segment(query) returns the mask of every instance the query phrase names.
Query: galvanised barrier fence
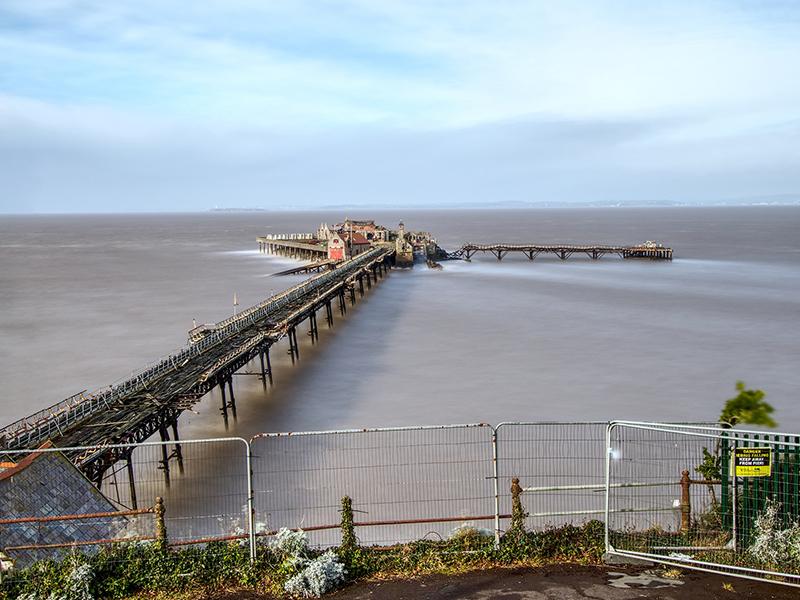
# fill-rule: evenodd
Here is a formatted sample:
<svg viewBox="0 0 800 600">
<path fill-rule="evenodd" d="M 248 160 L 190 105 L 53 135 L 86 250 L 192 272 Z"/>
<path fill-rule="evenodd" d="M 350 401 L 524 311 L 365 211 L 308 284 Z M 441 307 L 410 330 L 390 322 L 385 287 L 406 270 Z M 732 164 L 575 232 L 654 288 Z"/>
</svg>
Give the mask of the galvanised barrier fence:
<svg viewBox="0 0 800 600">
<path fill-rule="evenodd" d="M 130 451 L 107 475 L 98 491 L 62 456 L 63 447 L 0 452 L 0 552 L 21 566 L 75 547 L 90 552 L 107 545 L 128 542 L 158 542 L 175 548 L 227 540 L 246 544 L 255 559 L 258 544 L 284 527 L 308 531 L 311 543 L 320 548 L 340 545 L 341 498 L 352 498 L 356 534 L 361 545 L 385 546 L 420 539 L 445 539 L 463 524 L 483 530 L 498 542 L 510 523 L 514 487 L 527 514 L 526 529 L 533 531 L 597 519 L 606 521 L 608 552 L 617 555 L 759 578 L 773 576 L 798 582 L 789 544 L 782 550 L 763 535 L 763 515 L 773 515 L 773 531 L 784 540 L 797 520 L 800 446 L 795 436 L 749 432 L 710 426 L 602 422 L 580 423 L 539 422 L 366 429 L 257 435 L 249 441 L 239 438 L 150 442 L 121 447 Z M 772 474 L 759 479 L 729 475 L 736 448 L 771 448 Z M 753 547 L 772 552 L 774 563 L 765 564 Z"/>
<path fill-rule="evenodd" d="M 526 527 L 531 530 L 567 524 L 582 524 L 593 519 L 603 519 L 604 509 L 606 428 L 609 422 L 524 422 L 520 423 L 501 423 L 496 428 L 496 451 L 498 459 L 498 486 L 501 491 L 499 514 L 510 514 L 512 498 L 509 492 L 515 477 L 522 490 L 522 502 L 527 514 Z"/>
<path fill-rule="evenodd" d="M 300 527 L 310 532 L 310 542 L 320 547 L 340 544 L 341 501 L 343 496 L 351 497 L 358 540 L 365 545 L 388 545 L 429 537 L 444 539 L 458 525 L 467 522 L 478 527 L 494 529 L 495 501 L 492 452 L 493 427 L 483 424 L 433 427 L 411 427 L 283 434 L 262 434 L 252 439 L 254 501 L 257 523 L 267 530 Z"/>
<path fill-rule="evenodd" d="M 798 521 L 800 478 L 800 436 L 710 427 L 631 422 L 611 422 L 607 435 L 606 502 L 606 549 L 613 555 L 683 567 L 800 586 L 800 525 Z"/>
<path fill-rule="evenodd" d="M 95 447 L 56 448 L 46 446 L 30 451 L 1 451 L 0 458 L 3 468 L 0 472 L 0 552 L 20 567 L 75 549 L 92 552 L 101 547 L 121 543 L 158 541 L 174 547 L 217 540 L 249 540 L 253 529 L 249 442 L 240 437 L 172 442 L 146 442 L 133 445 L 116 445 L 130 457 L 115 464 L 98 489 L 61 453 L 66 450 L 93 451 Z"/>
</svg>

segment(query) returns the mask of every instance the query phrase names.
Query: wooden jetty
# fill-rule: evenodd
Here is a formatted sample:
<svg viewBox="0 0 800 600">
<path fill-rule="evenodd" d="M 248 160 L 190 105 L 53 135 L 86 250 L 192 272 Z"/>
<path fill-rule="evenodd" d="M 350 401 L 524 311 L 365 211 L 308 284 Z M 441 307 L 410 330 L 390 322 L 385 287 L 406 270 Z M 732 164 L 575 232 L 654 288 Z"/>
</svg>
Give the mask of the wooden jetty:
<svg viewBox="0 0 800 600">
<path fill-rule="evenodd" d="M 333 303 L 337 302 L 342 316 L 346 313 L 348 295 L 351 305 L 356 303 L 356 289 L 363 296 L 367 287 L 387 273 L 395 253 L 391 247 L 379 246 L 341 263 L 336 269 L 318 274 L 219 323 L 205 325 L 193 328 L 188 346 L 137 372 L 122 382 L 91 394 L 81 393 L 0 430 L 0 450 L 30 450 L 49 440 L 58 448 L 82 446 L 84 450 L 70 450 L 63 452 L 91 481 L 100 486 L 107 472 L 119 461 L 126 461 L 130 481 L 134 482 L 133 472 L 132 447 L 110 447 L 115 444 L 139 443 L 158 433 L 162 441 L 173 441 L 174 445 L 162 445 L 161 467 L 167 485 L 170 480 L 170 463 L 174 460 L 181 472 L 183 460 L 178 430 L 178 417 L 215 387 L 219 387 L 222 397 L 221 414 L 227 426 L 229 416 L 236 418 L 233 375 L 253 359 L 259 358 L 263 384 L 272 383 L 270 348 L 280 340 L 287 337 L 292 361 L 299 359 L 297 328 L 307 320 L 312 343 L 318 339 L 317 312 L 324 309 L 328 327 L 333 325 Z M 133 488 L 131 498 L 137 497 Z"/>
<path fill-rule="evenodd" d="M 458 250 L 449 254 L 449 258 L 470 260 L 477 252 L 493 254 L 500 261 L 509 253 L 522 253 L 532 261 L 541 254 L 553 254 L 564 261 L 574 254 L 584 254 L 595 260 L 610 254 L 614 254 L 624 259 L 634 259 L 673 260 L 673 249 L 651 242 L 646 242 L 642 244 L 629 246 L 591 245 L 557 244 L 542 245 L 538 244 L 465 244 Z"/>
</svg>

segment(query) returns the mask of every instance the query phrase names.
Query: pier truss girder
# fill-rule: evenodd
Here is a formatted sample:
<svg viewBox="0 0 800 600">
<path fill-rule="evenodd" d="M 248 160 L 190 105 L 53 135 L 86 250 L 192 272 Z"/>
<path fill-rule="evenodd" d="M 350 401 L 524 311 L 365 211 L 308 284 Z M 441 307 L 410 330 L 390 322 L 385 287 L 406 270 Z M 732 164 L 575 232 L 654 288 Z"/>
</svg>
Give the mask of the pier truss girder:
<svg viewBox="0 0 800 600">
<path fill-rule="evenodd" d="M 623 259 L 640 258 L 647 258 L 655 260 L 671 260 L 673 256 L 672 249 L 653 245 L 628 246 L 553 244 L 547 245 L 533 244 L 466 244 L 454 252 L 448 254 L 448 258 L 470 260 L 478 252 L 491 254 L 501 261 L 508 253 L 517 252 L 524 254 L 529 260 L 533 260 L 541 254 L 551 254 L 563 260 L 567 259 L 576 253 L 584 254 L 590 258 L 596 260 L 608 254 L 615 254 Z"/>
</svg>

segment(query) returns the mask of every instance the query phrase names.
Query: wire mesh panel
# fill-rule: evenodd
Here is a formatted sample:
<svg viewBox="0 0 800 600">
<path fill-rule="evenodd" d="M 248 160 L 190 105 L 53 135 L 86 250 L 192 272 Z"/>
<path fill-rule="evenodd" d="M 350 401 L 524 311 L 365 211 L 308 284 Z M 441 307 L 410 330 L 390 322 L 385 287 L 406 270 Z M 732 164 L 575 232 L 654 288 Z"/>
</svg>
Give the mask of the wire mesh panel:
<svg viewBox="0 0 800 600">
<path fill-rule="evenodd" d="M 507 516 L 511 511 L 511 479 L 518 478 L 523 491 L 521 499 L 528 516 L 526 523 L 528 529 L 535 530 L 566 524 L 581 524 L 592 519 L 603 519 L 604 511 L 606 422 L 567 423 L 563 422 L 542 423 L 503 423 L 497 426 L 497 449 L 500 502 L 500 513 Z M 501 519 L 501 528 L 509 523 L 506 519 Z"/>
<path fill-rule="evenodd" d="M 442 427 L 379 429 L 297 434 L 265 434 L 252 439 L 254 499 L 257 531 L 262 533 L 282 528 L 302 528 L 310 532 L 310 542 L 321 547 L 340 544 L 339 522 L 342 496 L 352 497 L 357 538 L 364 545 L 385 545 L 427 538 L 442 539 L 463 522 L 491 529 L 494 517 L 492 445 L 492 427 L 484 425 L 460 425 Z"/>
<path fill-rule="evenodd" d="M 607 485 L 608 503 L 607 546 L 612 553 L 643 557 L 662 562 L 756 578 L 764 577 L 800 586 L 800 525 L 798 521 L 798 487 L 800 483 L 800 436 L 713 428 L 625 422 L 609 426 L 608 475 Z"/>
<path fill-rule="evenodd" d="M 87 552 L 116 543 L 163 540 L 175 546 L 224 538 L 247 538 L 249 529 L 248 488 L 248 444 L 243 439 L 220 439 L 112 446 L 5 451 L 0 454 L 0 550 L 20 567 L 74 548 Z"/>
</svg>

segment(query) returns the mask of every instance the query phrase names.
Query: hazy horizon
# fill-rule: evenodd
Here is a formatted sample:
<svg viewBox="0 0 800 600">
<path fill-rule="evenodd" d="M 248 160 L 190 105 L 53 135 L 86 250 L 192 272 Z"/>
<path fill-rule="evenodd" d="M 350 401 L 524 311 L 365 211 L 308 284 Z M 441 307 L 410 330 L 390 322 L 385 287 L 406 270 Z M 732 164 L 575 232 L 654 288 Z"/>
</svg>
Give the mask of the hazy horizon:
<svg viewBox="0 0 800 600">
<path fill-rule="evenodd" d="M 155 210 L 151 209 L 119 211 L 115 210 L 104 211 L 96 210 L 86 211 L 12 212 L 0 213 L 1 216 L 54 216 L 129 215 L 173 215 L 244 213 L 310 213 L 314 212 L 335 213 L 343 211 L 371 211 L 377 214 L 399 210 L 420 211 L 506 211 L 584 209 L 606 209 L 691 208 L 800 207 L 800 199 L 781 201 L 722 201 L 714 203 L 681 203 L 677 202 L 625 203 L 546 203 L 481 205 L 477 204 L 417 205 L 396 205 L 391 207 L 378 205 L 367 205 L 315 206 L 281 207 L 277 208 L 263 207 L 220 207 L 179 210 Z"/>
</svg>

